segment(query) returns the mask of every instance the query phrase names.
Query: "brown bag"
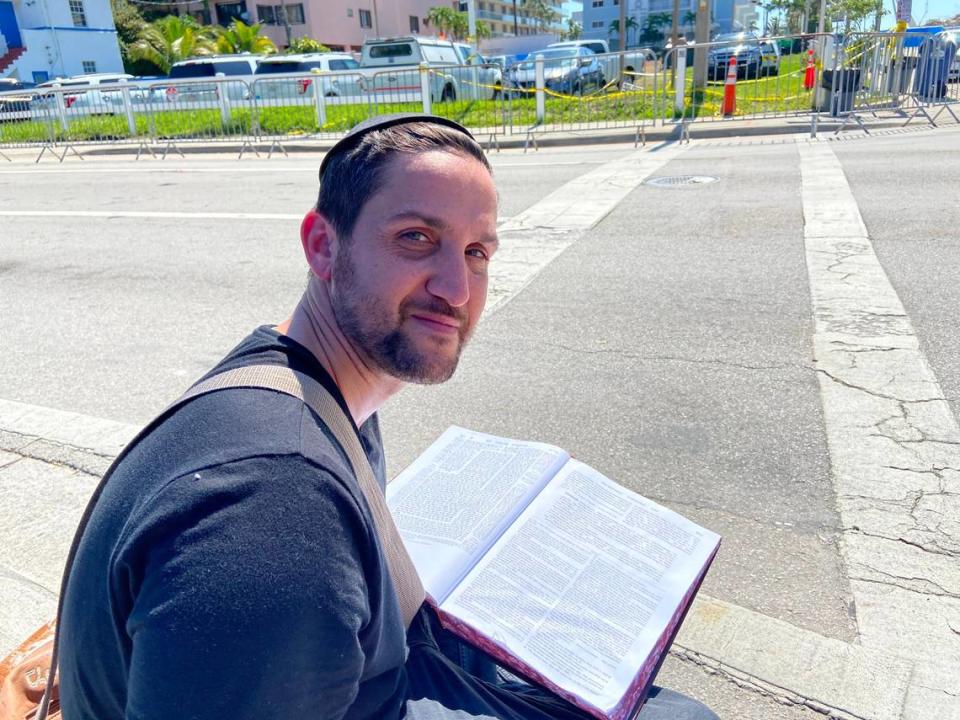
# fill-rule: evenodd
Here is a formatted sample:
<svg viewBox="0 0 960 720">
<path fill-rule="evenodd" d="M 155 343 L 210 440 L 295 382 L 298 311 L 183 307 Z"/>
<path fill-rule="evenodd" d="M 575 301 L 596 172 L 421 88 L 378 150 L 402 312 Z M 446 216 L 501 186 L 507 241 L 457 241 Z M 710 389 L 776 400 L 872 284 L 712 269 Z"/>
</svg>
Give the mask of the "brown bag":
<svg viewBox="0 0 960 720">
<path fill-rule="evenodd" d="M 35 717 L 45 689 L 50 670 L 55 634 L 55 623 L 51 621 L 41 627 L 8 656 L 0 662 L 0 720 L 31 720 Z M 58 688 L 55 682 L 50 698 L 48 720 L 60 720 Z"/>
<path fill-rule="evenodd" d="M 61 588 L 56 621 L 51 621 L 37 630 L 12 653 L 0 662 L 0 720 L 60 720 L 58 683 L 56 677 L 59 637 L 55 630 L 61 614 L 66 585 L 80 538 L 98 498 L 114 469 L 132 447 L 176 408 L 199 395 L 226 388 L 245 387 L 270 389 L 296 397 L 308 405 L 329 428 L 347 455 L 372 514 L 399 601 L 405 624 L 409 627 L 425 596 L 421 581 L 401 539 L 367 459 L 349 421 L 338 404 L 322 385 L 308 376 L 281 366 L 247 366 L 216 375 L 197 384 L 141 431 L 124 449 L 104 475 L 86 507 L 67 557 Z M 45 694 L 49 681 L 50 687 L 49 698 Z"/>
</svg>

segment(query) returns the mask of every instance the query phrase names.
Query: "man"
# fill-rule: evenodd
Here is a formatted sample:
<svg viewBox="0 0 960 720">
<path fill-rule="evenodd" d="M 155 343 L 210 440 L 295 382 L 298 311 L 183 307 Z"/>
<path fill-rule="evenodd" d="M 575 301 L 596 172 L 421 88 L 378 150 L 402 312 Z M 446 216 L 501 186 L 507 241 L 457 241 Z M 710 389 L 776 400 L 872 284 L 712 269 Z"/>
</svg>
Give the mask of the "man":
<svg viewBox="0 0 960 720">
<path fill-rule="evenodd" d="M 407 632 L 371 513 L 343 451 L 321 419 L 296 398 L 263 388 L 221 390 L 197 397 L 164 416 L 123 458 L 106 484 L 81 540 L 65 595 L 62 623 L 61 696 L 64 720 L 255 718 L 519 718 L 535 720 L 583 717 L 566 703 L 525 685 L 499 682 L 493 666 L 441 631 L 428 608 L 422 607 Z M 309 376 L 325 386 L 352 422 L 382 489 L 386 479 L 376 409 L 407 382 L 436 383 L 449 379 L 485 305 L 488 266 L 496 250 L 497 197 L 488 162 L 470 134 L 456 123 L 431 116 L 390 116 L 362 124 L 330 151 L 322 163 L 319 200 L 302 222 L 301 239 L 310 274 L 306 291 L 291 317 L 276 327 L 261 327 L 234 349 L 210 374 L 248 365 L 282 365 Z M 713 718 L 702 706 L 665 691 L 649 703 L 649 718 Z"/>
</svg>

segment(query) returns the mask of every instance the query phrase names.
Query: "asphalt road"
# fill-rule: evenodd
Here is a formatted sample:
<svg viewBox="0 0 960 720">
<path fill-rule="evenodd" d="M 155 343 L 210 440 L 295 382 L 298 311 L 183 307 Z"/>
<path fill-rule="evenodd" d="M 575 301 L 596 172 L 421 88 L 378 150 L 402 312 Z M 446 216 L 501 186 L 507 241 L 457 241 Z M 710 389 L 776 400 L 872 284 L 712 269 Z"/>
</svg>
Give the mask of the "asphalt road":
<svg viewBox="0 0 960 720">
<path fill-rule="evenodd" d="M 696 143 L 657 173 L 664 176 L 707 175 L 716 183 L 665 188 L 642 185 L 537 275 L 527 287 L 483 321 L 455 379 L 440 387 L 406 389 L 383 409 L 390 473 L 396 473 L 449 424 L 558 444 L 610 476 L 722 533 L 725 542 L 703 592 L 829 637 L 852 642 L 856 635 L 850 589 L 838 544 L 840 535 L 818 381 L 813 369 L 811 300 L 805 259 L 799 154 L 794 142 Z M 145 423 L 255 326 L 282 320 L 300 296 L 305 278 L 295 219 L 315 198 L 318 157 L 299 155 L 289 159 L 90 160 L 57 166 L 0 165 L 0 398 L 133 423 Z M 948 131 L 834 144 L 886 273 L 907 308 L 931 365 L 955 407 L 960 389 L 956 229 L 960 224 L 960 186 L 953 181 L 960 133 Z M 632 153 L 632 146 L 604 146 L 493 154 L 502 219 L 513 217 L 581 174 Z M 800 719 L 820 715 L 743 691 L 675 660 L 662 675 L 668 683 L 708 699 L 726 717 Z M 10 211 L 63 212 L 57 215 L 10 216 Z"/>
</svg>

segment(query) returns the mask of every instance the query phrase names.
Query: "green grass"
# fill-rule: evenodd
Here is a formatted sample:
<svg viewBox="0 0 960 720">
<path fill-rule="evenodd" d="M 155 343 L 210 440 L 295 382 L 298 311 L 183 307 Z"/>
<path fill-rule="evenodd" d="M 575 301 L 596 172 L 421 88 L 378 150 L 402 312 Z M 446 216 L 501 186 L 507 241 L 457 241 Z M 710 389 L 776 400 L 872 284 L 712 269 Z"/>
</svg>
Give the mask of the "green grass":
<svg viewBox="0 0 960 720">
<path fill-rule="evenodd" d="M 317 121 L 316 110 L 312 105 L 234 109 L 227 124 L 222 123 L 219 109 L 166 110 L 148 115 L 139 113 L 135 116 L 136 137 L 211 139 L 250 135 L 258 127 L 263 135 L 295 138 L 320 133 L 342 133 L 373 114 L 421 110 L 420 102 L 394 103 L 371 103 L 326 106 L 326 121 L 321 127 Z M 682 115 L 674 111 L 673 86 L 667 73 L 662 75 L 661 86 L 654 89 L 651 77 L 639 78 L 637 86 L 629 86 L 622 91 L 612 88 L 583 97 L 560 97 L 550 94 L 546 99 L 546 125 L 597 124 L 627 124 L 653 120 L 658 117 L 679 119 Z M 736 115 L 806 112 L 811 108 L 813 90 L 803 90 L 804 54 L 782 57 L 779 75 L 738 81 Z M 108 141 L 131 138 L 127 118 L 121 115 L 70 118 L 65 131 L 56 120 L 52 124 L 36 121 L 0 123 L 0 144 L 42 142 L 52 138 L 57 141 Z M 536 123 L 536 105 L 534 95 L 528 94 L 508 100 L 461 100 L 433 104 L 433 112 L 475 128 L 511 126 L 523 130 Z M 724 88 L 722 82 L 710 82 L 704 90 L 693 92 L 692 67 L 686 73 L 686 107 L 682 117 L 691 118 L 719 117 Z"/>
</svg>

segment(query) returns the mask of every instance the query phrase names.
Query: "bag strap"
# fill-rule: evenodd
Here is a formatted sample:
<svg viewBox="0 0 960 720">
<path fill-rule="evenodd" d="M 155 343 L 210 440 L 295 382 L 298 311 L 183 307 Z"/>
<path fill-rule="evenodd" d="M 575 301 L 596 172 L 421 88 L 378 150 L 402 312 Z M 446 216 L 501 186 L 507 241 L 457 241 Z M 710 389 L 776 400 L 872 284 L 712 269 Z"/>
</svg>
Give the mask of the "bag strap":
<svg viewBox="0 0 960 720">
<path fill-rule="evenodd" d="M 130 450 L 182 405 L 201 395 L 224 389 L 246 387 L 273 390 L 300 399 L 326 424 L 346 454 L 369 506 L 399 602 L 405 627 L 409 627 L 425 597 L 422 583 L 387 507 L 384 495 L 374 476 L 367 457 L 351 424 L 340 406 L 323 385 L 307 375 L 279 365 L 253 365 L 219 373 L 196 384 L 149 423 L 126 445 L 104 474 L 85 508 L 68 553 L 61 582 L 50 668 L 44 693 L 33 720 L 48 720 L 49 707 L 59 659 L 60 626 L 67 583 L 83 533 L 108 479 Z"/>
<path fill-rule="evenodd" d="M 321 383 L 306 375 L 283 366 L 261 365 L 243 367 L 216 375 L 191 388 L 181 400 L 224 388 L 251 387 L 271 389 L 299 398 L 318 415 L 331 431 L 347 455 L 362 491 L 369 505 L 398 599 L 405 626 L 409 627 L 425 598 L 425 590 L 387 506 L 384 494 L 374 476 L 367 457 L 350 422 L 339 405 Z"/>
</svg>

